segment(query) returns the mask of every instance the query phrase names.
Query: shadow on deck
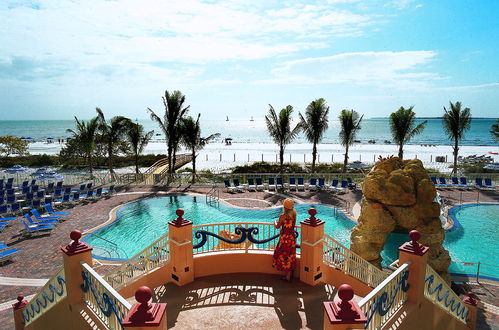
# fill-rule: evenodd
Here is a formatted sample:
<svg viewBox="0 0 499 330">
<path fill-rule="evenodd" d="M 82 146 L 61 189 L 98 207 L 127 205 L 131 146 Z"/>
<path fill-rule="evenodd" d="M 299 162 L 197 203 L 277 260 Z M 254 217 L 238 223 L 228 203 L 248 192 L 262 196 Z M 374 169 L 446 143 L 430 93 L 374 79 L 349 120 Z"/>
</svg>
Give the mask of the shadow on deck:
<svg viewBox="0 0 499 330">
<path fill-rule="evenodd" d="M 187 329 L 206 329 L 210 328 L 225 329 L 301 329 L 305 328 L 314 329 L 323 329 L 323 301 L 331 301 L 336 295 L 336 288 L 323 283 L 317 285 L 313 287 L 305 284 L 296 279 L 289 283 L 281 280 L 279 275 L 249 274 L 245 273 L 210 276 L 197 279 L 193 282 L 180 288 L 171 282 L 155 289 L 154 302 L 168 302 L 167 314 L 168 328 Z"/>
</svg>

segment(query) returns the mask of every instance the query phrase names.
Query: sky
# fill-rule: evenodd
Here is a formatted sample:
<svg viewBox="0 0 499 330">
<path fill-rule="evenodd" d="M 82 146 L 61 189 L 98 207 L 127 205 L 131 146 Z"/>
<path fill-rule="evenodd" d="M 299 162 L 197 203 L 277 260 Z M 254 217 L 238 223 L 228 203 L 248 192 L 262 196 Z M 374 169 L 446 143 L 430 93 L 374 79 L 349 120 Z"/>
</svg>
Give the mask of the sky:
<svg viewBox="0 0 499 330">
<path fill-rule="evenodd" d="M 162 99 L 165 91 L 181 90 L 192 115 L 199 113 L 206 119 L 264 117 L 271 104 L 276 110 L 292 104 L 297 116 L 314 99 L 324 97 L 330 107 L 331 117 L 336 117 L 341 109 L 354 109 L 366 117 L 385 117 L 402 106 L 413 106 L 417 116 L 440 116 L 449 102 L 461 101 L 464 106 L 470 108 L 474 117 L 499 117 L 499 0 L 441 0 L 324 0 L 318 1 L 232 0 L 121 0 L 111 1 L 89 0 L 33 0 L 21 1 L 1 0 L 0 5 L 0 113 L 2 120 L 92 118 L 99 106 L 108 117 L 118 115 L 141 119 L 148 118 L 147 107 L 164 114 Z"/>
</svg>

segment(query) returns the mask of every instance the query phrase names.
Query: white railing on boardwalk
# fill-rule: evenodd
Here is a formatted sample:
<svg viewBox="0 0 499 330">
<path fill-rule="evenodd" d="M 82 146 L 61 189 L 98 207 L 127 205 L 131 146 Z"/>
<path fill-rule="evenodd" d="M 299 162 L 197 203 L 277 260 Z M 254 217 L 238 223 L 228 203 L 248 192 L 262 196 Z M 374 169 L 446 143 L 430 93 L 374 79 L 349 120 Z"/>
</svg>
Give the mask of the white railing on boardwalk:
<svg viewBox="0 0 499 330">
<path fill-rule="evenodd" d="M 407 262 L 390 275 L 378 286 L 359 302 L 359 306 L 364 313 L 368 320 L 365 326 L 366 329 L 381 329 L 386 322 L 404 303 L 408 298 L 407 294 L 408 286 L 406 281 L 410 273 L 408 273 L 410 262 Z"/>
<path fill-rule="evenodd" d="M 30 324 L 40 316 L 42 315 L 60 301 L 67 296 L 64 268 L 62 268 L 48 281 L 36 296 L 32 298 L 22 314 L 26 326 Z"/>
<path fill-rule="evenodd" d="M 105 325 L 107 329 L 122 329 L 122 323 L 126 315 L 131 308 L 131 304 L 128 302 L 96 272 L 87 264 L 82 261 L 82 274 L 84 282 L 84 288 L 81 289 L 84 291 L 84 300 L 86 304 Z"/>
<path fill-rule="evenodd" d="M 196 233 L 201 230 L 206 231 L 233 241 L 241 237 L 241 235 L 236 235 L 236 227 L 242 227 L 246 229 L 251 228 L 257 228 L 258 231 L 251 232 L 252 237 L 258 240 L 265 240 L 273 237 L 277 237 L 269 242 L 258 244 L 254 244 L 247 239 L 243 242 L 238 244 L 233 244 L 227 243 L 214 236 L 207 235 L 207 240 L 205 244 L 198 248 L 193 248 L 193 253 L 197 254 L 220 251 L 244 250 L 246 253 L 249 250 L 273 251 L 278 242 L 279 229 L 276 229 L 272 223 L 250 222 L 246 222 L 242 223 L 221 223 L 205 225 L 197 225 L 193 226 L 193 244 L 194 246 L 202 240 L 202 236 Z M 301 226 L 296 226 L 295 231 L 299 234 L 296 240 L 298 245 L 300 240 L 301 230 Z"/>
<path fill-rule="evenodd" d="M 463 303 L 459 297 L 441 277 L 427 264 L 426 270 L 424 294 L 426 298 L 446 311 L 451 315 L 464 323 L 466 323 L 469 311 L 467 306 Z"/>
<path fill-rule="evenodd" d="M 325 234 L 324 237 L 323 252 L 324 250 L 323 259 L 324 263 L 339 269 L 351 276 L 352 276 L 370 286 L 374 288 L 384 281 L 387 276 L 387 273 L 379 269 L 335 240 L 329 235 Z"/>
<path fill-rule="evenodd" d="M 170 259 L 170 255 L 169 234 L 167 233 L 161 237 L 137 254 L 125 262 L 119 267 L 115 269 L 110 273 L 105 276 L 106 281 L 117 290 L 125 286 L 129 283 L 156 268 L 168 263 Z"/>
</svg>

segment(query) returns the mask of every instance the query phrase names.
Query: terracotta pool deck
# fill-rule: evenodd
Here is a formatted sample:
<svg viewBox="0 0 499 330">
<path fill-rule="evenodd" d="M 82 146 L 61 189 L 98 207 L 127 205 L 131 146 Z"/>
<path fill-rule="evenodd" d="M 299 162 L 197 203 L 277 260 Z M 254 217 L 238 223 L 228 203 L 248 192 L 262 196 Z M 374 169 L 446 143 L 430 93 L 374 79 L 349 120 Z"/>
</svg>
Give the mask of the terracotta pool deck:
<svg viewBox="0 0 499 330">
<path fill-rule="evenodd" d="M 23 238 L 20 234 L 23 225 L 18 221 L 12 221 L 10 227 L 5 228 L 0 235 L 0 241 L 21 251 L 12 258 L 12 262 L 7 263 L 0 267 L 0 304 L 13 300 L 20 294 L 27 296 L 38 292 L 40 287 L 36 286 L 14 285 L 6 285 L 2 277 L 37 279 L 50 278 L 61 267 L 62 263 L 59 247 L 66 245 L 69 241 L 68 234 L 72 229 L 88 230 L 108 220 L 110 210 L 119 205 L 161 193 L 191 193 L 206 194 L 211 187 L 176 186 L 166 190 L 161 188 L 134 186 L 119 190 L 118 194 L 106 199 L 79 205 L 69 209 L 71 213 L 65 222 L 58 224 L 55 230 L 49 235 L 28 239 Z M 283 199 L 290 196 L 303 203 L 320 203 L 335 206 L 344 206 L 348 201 L 351 209 L 362 196 L 362 192 L 358 190 L 339 195 L 334 195 L 328 192 L 292 192 L 285 195 L 266 192 L 255 192 L 231 193 L 221 192 L 220 197 L 229 203 L 240 207 L 259 208 L 280 205 Z M 487 303 L 485 307 L 480 309 L 479 317 L 480 329 L 499 329 L 499 287 L 492 285 L 482 285 L 477 289 L 483 291 L 483 296 L 479 295 L 479 299 Z M 443 198 L 453 204 L 468 202 L 499 202 L 499 193 L 490 191 L 445 191 L 439 191 Z M 13 327 L 11 310 L 9 306 L 4 305 L 0 309 L 0 322 L 2 329 L 9 329 Z M 265 308 L 274 310 L 274 307 L 257 306 L 249 307 L 243 304 L 238 306 L 244 310 L 258 309 Z M 101 266 L 95 264 L 96 270 L 101 273 L 106 273 L 111 266 Z M 186 310 L 178 315 L 188 315 L 192 311 Z M 182 324 L 183 316 L 177 319 Z M 221 307 L 211 306 L 214 310 Z M 301 325 L 305 327 L 309 321 L 307 317 L 307 323 Z M 165 228 L 166 222 L 173 219 L 165 219 Z M 322 320 L 322 308 L 320 312 Z M 300 316 L 301 321 L 305 319 Z"/>
</svg>

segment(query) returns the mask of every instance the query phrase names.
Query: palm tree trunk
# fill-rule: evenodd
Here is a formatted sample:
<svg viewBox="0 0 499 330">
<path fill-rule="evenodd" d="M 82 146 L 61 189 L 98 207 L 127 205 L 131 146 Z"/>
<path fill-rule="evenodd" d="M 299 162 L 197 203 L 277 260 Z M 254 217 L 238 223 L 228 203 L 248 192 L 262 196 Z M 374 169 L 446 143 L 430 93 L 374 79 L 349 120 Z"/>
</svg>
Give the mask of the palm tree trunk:
<svg viewBox="0 0 499 330">
<path fill-rule="evenodd" d="M 139 156 L 138 158 L 138 153 L 135 153 L 135 170 L 137 175 L 139 173 L 138 160 Z"/>
<path fill-rule="evenodd" d="M 402 161 L 403 158 L 403 145 L 401 142 L 399 145 L 399 149 L 398 156 Z"/>
<path fill-rule="evenodd" d="M 280 145 L 280 171 L 282 171 L 284 159 L 284 146 L 282 145 Z"/>
<path fill-rule="evenodd" d="M 315 166 L 317 154 L 317 151 L 316 142 L 314 142 L 313 147 L 313 151 L 312 168 L 312 172 L 316 171 L 315 170 Z"/>
<path fill-rule="evenodd" d="M 458 149 L 458 140 L 459 139 L 455 138 L 455 144 L 453 149 L 454 149 L 453 153 L 454 157 L 454 165 L 453 172 L 455 176 L 457 173 L 457 167 Z"/>
<path fill-rule="evenodd" d="M 176 172 L 175 171 L 176 161 L 176 151 L 177 150 L 173 149 L 172 165 L 172 173 Z"/>
<path fill-rule="evenodd" d="M 172 173 L 172 150 L 169 144 L 168 147 L 167 154 L 168 162 L 168 172 L 171 173 Z"/>
<path fill-rule="evenodd" d="M 90 174 L 91 179 L 93 176 L 93 163 L 91 153 L 88 153 L 87 155 L 88 161 L 88 163 Z"/>
<path fill-rule="evenodd" d="M 112 179 L 114 172 L 112 162 L 113 153 L 112 150 L 112 143 L 109 143 L 108 146 L 108 166 L 111 177 Z"/>
<path fill-rule="evenodd" d="M 195 150 L 193 147 L 192 152 L 192 159 L 193 165 L 192 180 L 192 184 L 196 183 L 195 182 L 196 170 L 196 159 Z"/>
<path fill-rule="evenodd" d="M 346 147 L 344 160 L 343 167 L 343 173 L 346 173 L 346 169 L 348 161 L 348 156 L 349 146 L 347 145 Z"/>
</svg>

